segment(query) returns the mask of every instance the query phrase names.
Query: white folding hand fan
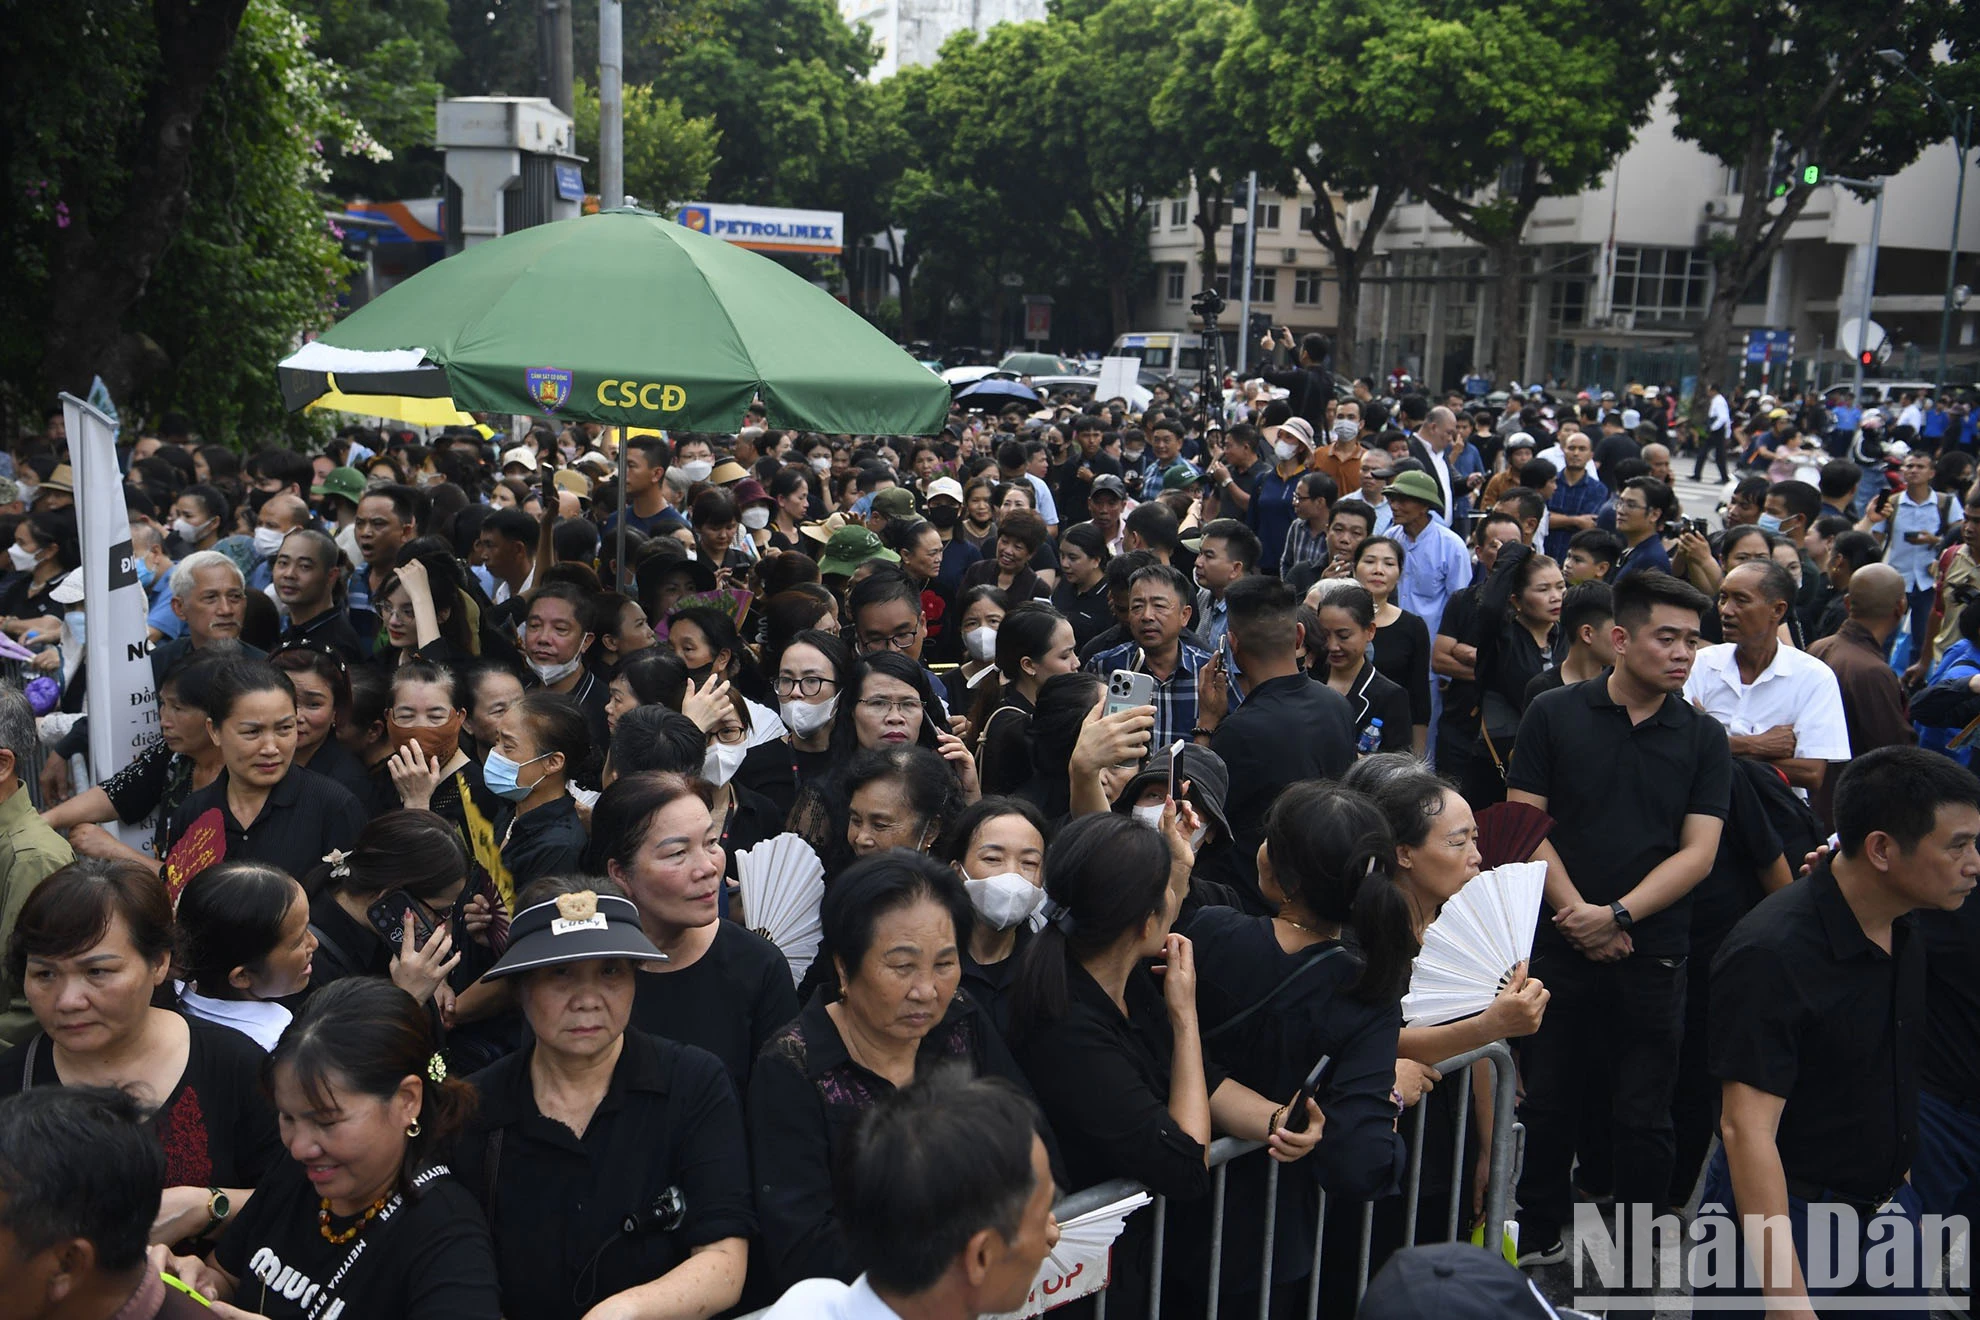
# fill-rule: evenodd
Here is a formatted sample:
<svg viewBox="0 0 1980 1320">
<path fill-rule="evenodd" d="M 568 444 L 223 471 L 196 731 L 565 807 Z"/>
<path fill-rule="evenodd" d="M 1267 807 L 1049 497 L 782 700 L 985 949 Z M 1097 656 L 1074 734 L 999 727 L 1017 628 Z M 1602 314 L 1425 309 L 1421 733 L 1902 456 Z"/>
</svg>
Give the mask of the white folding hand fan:
<svg viewBox="0 0 1980 1320">
<path fill-rule="evenodd" d="M 1060 1240 L 1042 1262 L 1026 1304 L 1018 1310 L 984 1320 L 1023 1320 L 1105 1288 L 1109 1280 L 1109 1252 L 1130 1214 L 1152 1203 L 1151 1197 L 1143 1191 L 1060 1223 Z"/>
<path fill-rule="evenodd" d="M 737 854 L 739 894 L 747 927 L 777 945 L 791 964 L 794 981 L 801 981 L 818 952 L 822 934 L 819 910 L 825 888 L 823 863 L 803 837 L 786 832 Z"/>
<path fill-rule="evenodd" d="M 1414 961 L 1409 988 L 1401 1003 L 1406 1024 L 1413 1026 L 1441 1024 L 1483 1011 L 1509 982 L 1514 966 L 1531 955 L 1546 871 L 1543 861 L 1507 864 L 1475 876 L 1452 897 L 1425 931 L 1422 949 Z"/>
</svg>

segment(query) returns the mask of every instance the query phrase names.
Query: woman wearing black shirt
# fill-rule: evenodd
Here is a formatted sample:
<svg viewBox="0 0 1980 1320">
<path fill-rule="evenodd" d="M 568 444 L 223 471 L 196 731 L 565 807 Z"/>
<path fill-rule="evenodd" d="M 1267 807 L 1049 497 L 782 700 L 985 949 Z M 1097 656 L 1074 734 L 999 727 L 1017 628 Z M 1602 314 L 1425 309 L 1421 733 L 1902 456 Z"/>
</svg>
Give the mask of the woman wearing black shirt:
<svg viewBox="0 0 1980 1320">
<path fill-rule="evenodd" d="M 27 631 L 37 629 L 45 633 L 58 624 L 65 607 L 51 597 L 54 587 L 81 563 L 76 518 L 73 509 L 58 509 L 35 513 L 20 520 L 9 552 L 14 572 L 0 581 L 0 627 L 17 640 Z"/>
<path fill-rule="evenodd" d="M 1511 764 L 1514 738 L 1526 706 L 1526 691 L 1532 680 L 1556 665 L 1553 650 L 1565 594 L 1565 578 L 1553 560 L 1519 543 L 1504 546 L 1479 596 L 1470 640 L 1478 651 L 1474 663 L 1479 695 L 1479 741 L 1468 760 L 1465 781 L 1459 787 L 1475 811 L 1505 799 L 1504 766 Z"/>
<path fill-rule="evenodd" d="M 970 904 L 961 881 L 950 868 L 917 853 L 895 848 L 855 864 L 828 889 L 821 911 L 824 934 L 821 959 L 828 959 L 837 985 L 814 996 L 800 1015 L 767 1043 L 751 1076 L 747 1106 L 765 1264 L 779 1288 L 812 1276 L 852 1280 L 858 1272 L 837 1226 L 832 1171 L 863 1112 L 928 1069 L 952 1062 L 966 1065 L 974 1076 L 997 1075 L 1021 1084 L 1018 1070 L 989 1022 L 959 987 L 963 943 L 971 926 Z"/>
<path fill-rule="evenodd" d="M 1025 602 L 1012 608 L 996 631 L 995 657 L 1002 684 L 999 702 L 983 722 L 978 752 L 978 777 L 984 794 L 1011 794 L 1031 777 L 1029 729 L 1040 687 L 1052 676 L 1078 670 L 1077 650 L 1073 626 L 1059 611 L 1041 602 Z"/>
<path fill-rule="evenodd" d="M 298 736 L 295 764 L 343 785 L 369 813 L 382 805 L 372 800 L 376 783 L 362 762 L 334 736 L 337 722 L 352 704 L 348 662 L 327 646 L 303 640 L 281 645 L 269 657 L 269 663 L 288 675 L 297 693 Z"/>
<path fill-rule="evenodd" d="M 1374 599 L 1364 587 L 1337 578 L 1315 584 L 1317 604 L 1314 615 L 1317 626 L 1307 638 L 1308 648 L 1317 653 L 1318 662 L 1311 671 L 1313 678 L 1327 683 L 1348 700 L 1351 710 L 1351 726 L 1359 733 L 1367 730 L 1376 718 L 1382 721 L 1377 751 L 1411 752 L 1413 717 L 1407 693 L 1378 670 L 1366 655 L 1377 634 Z"/>
<path fill-rule="evenodd" d="M 1204 1196 L 1212 1183 L 1206 1160 L 1214 1129 L 1268 1143 L 1274 1159 L 1297 1160 L 1314 1149 L 1323 1125 L 1316 1105 L 1304 1132 L 1284 1130 L 1284 1105 L 1233 1079 L 1203 1053 L 1198 1027 L 1192 943 L 1170 930 L 1194 863 L 1187 839 L 1199 821 L 1191 807 L 1165 811 L 1160 833 L 1129 817 L 1104 814 L 1079 816 L 1055 840 L 1045 868 L 1048 922 L 1028 948 L 1012 993 L 1012 1047 L 1064 1148 L 1071 1187 L 1086 1187 L 1112 1178 L 1130 1178 L 1178 1202 Z M 1137 1215 L 1114 1245 L 1114 1305 L 1142 1307 L 1150 1281 L 1151 1220 Z M 1144 963 L 1160 957 L 1166 967 L 1159 983 Z"/>
<path fill-rule="evenodd" d="M 639 965 L 658 957 L 632 904 L 605 882 L 564 877 L 538 881 L 525 892 L 509 949 L 487 977 L 511 978 L 530 1029 L 530 1044 L 472 1078 L 482 1102 L 454 1157 L 458 1176 L 483 1204 L 495 1245 L 504 1315 L 562 1320 L 594 1315 L 711 1315 L 727 1310 L 741 1295 L 754 1216 L 740 1104 L 721 1062 L 699 1048 L 628 1029 Z M 684 1211 L 667 1218 L 671 1197 Z"/>
<path fill-rule="evenodd" d="M 209 696 L 209 730 L 222 753 L 225 769 L 214 783 L 189 795 L 171 818 L 168 866 L 179 884 L 210 862 L 224 858 L 260 860 L 293 875 L 304 875 L 328 853 L 353 846 L 367 813 L 347 789 L 313 772 L 293 766 L 298 727 L 294 687 L 288 676 L 262 660 L 231 660 L 213 678 Z"/>
<path fill-rule="evenodd" d="M 962 878 L 975 916 L 962 970 L 963 986 L 1003 1033 L 1009 1026 L 1008 992 L 1023 950 L 1033 932 L 1033 918 L 1043 900 L 1042 873 L 1045 850 L 1045 822 L 1032 805 L 1009 797 L 985 797 L 965 810 L 946 836 L 941 852 Z"/>
<path fill-rule="evenodd" d="M 1412 725 L 1412 749 L 1420 757 L 1426 749 L 1430 711 L 1431 640 L 1424 620 L 1394 604 L 1393 596 L 1401 576 L 1406 551 L 1399 543 L 1385 536 L 1371 536 L 1358 543 L 1351 556 L 1355 580 L 1372 594 L 1376 604 L 1376 629 L 1372 657 L 1376 669 L 1409 694 Z"/>
<path fill-rule="evenodd" d="M 1062 580 L 1052 593 L 1051 602 L 1072 624 L 1076 646 L 1082 647 L 1115 624 L 1106 585 L 1106 566 L 1111 554 L 1100 531 L 1090 523 L 1081 522 L 1067 528 L 1061 534 L 1060 552 Z"/>
<path fill-rule="evenodd" d="M 831 746 L 835 716 L 847 688 L 855 681 L 852 652 L 836 634 L 808 628 L 797 633 L 782 649 L 775 662 L 774 686 L 799 788 L 817 784 L 829 771 L 833 761 Z"/>
<path fill-rule="evenodd" d="M 501 1313 L 497 1269 L 485 1223 L 473 1196 L 440 1160 L 474 1110 L 474 1091 L 463 1081 L 445 1079 L 425 1013 L 403 990 L 376 980 L 354 978 L 314 994 L 263 1068 L 291 1155 L 268 1175 L 206 1260 L 174 1258 L 171 1272 L 206 1295 L 268 1320 L 303 1320 L 335 1313 L 372 1320 L 497 1320 Z"/>
<path fill-rule="evenodd" d="M 711 814 L 712 793 L 705 781 L 656 770 L 620 778 L 604 791 L 594 808 L 591 870 L 602 870 L 637 905 L 644 934 L 667 956 L 665 964 L 650 964 L 637 975 L 631 1022 L 643 1032 L 706 1050 L 724 1063 L 739 1092 L 747 1083 L 752 1062 L 765 1041 L 799 1012 L 789 961 L 772 942 L 739 924 L 719 918 L 719 897 L 725 885 L 720 823 Z"/>
<path fill-rule="evenodd" d="M 568 873 L 577 867 L 587 839 L 569 790 L 570 781 L 586 777 L 595 755 L 586 716 L 575 699 L 543 688 L 527 692 L 504 716 L 497 745 L 484 760 L 484 781 L 491 792 L 512 804 L 496 824 L 502 862 L 516 891 L 545 876 Z"/>
<path fill-rule="evenodd" d="M 146 1124 L 164 1149 L 165 1182 L 152 1240 L 170 1243 L 202 1239 L 245 1204 L 263 1175 L 280 1157 L 276 1124 L 256 1081 L 262 1055 L 256 1043 L 234 1030 L 150 1006 L 168 976 L 174 947 L 170 899 L 151 869 L 126 862 L 84 859 L 52 873 L 33 889 L 20 910 L 7 951 L 7 977 L 23 990 L 42 1031 L 0 1057 L 0 1098 L 34 1085 L 112 1086 L 136 1093 L 151 1112 Z"/>
<path fill-rule="evenodd" d="M 1371 799 L 1331 784 L 1308 780 L 1291 786 L 1274 802 L 1265 820 L 1265 838 L 1258 862 L 1260 891 L 1279 908 L 1276 918 L 1256 917 L 1230 908 L 1202 907 L 1188 927 L 1197 962 L 1201 1019 L 1207 1052 L 1232 1075 L 1264 1095 L 1291 1094 L 1323 1056 L 1333 1061 L 1318 1097 L 1328 1134 L 1305 1168 L 1309 1176 L 1281 1178 L 1275 1236 L 1273 1283 L 1305 1297 L 1320 1190 L 1352 1204 L 1394 1193 L 1407 1163 L 1392 1101 L 1401 1001 L 1416 946 L 1407 905 L 1394 881 L 1395 854 L 1386 819 Z M 1247 1242 L 1260 1238 L 1264 1166 L 1250 1159 L 1231 1167 L 1225 1240 Z M 1223 1304 L 1233 1315 L 1257 1312 L 1256 1272 L 1226 1267 L 1223 1276 Z M 1207 1256 L 1187 1247 L 1175 1259 L 1181 1275 L 1199 1295 L 1206 1285 Z M 1358 940 L 1355 954 L 1341 944 L 1342 929 L 1351 923 Z M 1185 1229 L 1175 1241 L 1208 1243 L 1208 1224 L 1200 1235 Z"/>
</svg>

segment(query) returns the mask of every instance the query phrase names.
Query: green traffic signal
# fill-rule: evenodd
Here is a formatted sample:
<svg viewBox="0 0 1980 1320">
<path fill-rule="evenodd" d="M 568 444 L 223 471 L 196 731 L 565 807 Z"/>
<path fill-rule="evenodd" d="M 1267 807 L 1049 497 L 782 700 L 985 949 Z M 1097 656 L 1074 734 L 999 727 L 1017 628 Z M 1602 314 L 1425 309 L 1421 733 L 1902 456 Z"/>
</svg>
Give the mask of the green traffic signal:
<svg viewBox="0 0 1980 1320">
<path fill-rule="evenodd" d="M 1813 187 L 1818 185 L 1821 181 L 1822 172 L 1819 165 L 1808 165 L 1803 168 L 1801 175 L 1801 180 L 1804 186 Z"/>
</svg>

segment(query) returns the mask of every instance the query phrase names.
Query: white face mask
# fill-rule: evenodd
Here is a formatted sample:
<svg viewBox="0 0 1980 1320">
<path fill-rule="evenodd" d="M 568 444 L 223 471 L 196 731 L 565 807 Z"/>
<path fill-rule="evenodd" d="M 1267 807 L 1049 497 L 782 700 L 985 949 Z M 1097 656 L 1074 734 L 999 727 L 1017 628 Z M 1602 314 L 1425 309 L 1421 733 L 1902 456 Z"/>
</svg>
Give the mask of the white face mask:
<svg viewBox="0 0 1980 1320">
<path fill-rule="evenodd" d="M 577 672 L 583 663 L 579 657 L 574 657 L 570 660 L 560 664 L 545 664 L 533 660 L 529 662 L 532 670 L 545 685 L 553 685 Z"/>
<path fill-rule="evenodd" d="M 702 778 L 719 787 L 727 784 L 740 766 L 749 749 L 744 745 L 713 742 L 707 748 L 702 769 Z"/>
<path fill-rule="evenodd" d="M 33 571 L 38 561 L 34 554 L 16 543 L 8 546 L 8 554 L 10 562 L 14 570 L 22 572 Z"/>
<path fill-rule="evenodd" d="M 681 470 L 690 482 L 706 481 L 713 471 L 713 464 L 705 460 L 695 460 L 681 464 Z"/>
<path fill-rule="evenodd" d="M 1276 458 L 1282 462 L 1290 462 L 1298 456 L 1300 449 L 1298 445 L 1292 442 L 1282 440 L 1274 441 L 1273 447 Z"/>
<path fill-rule="evenodd" d="M 1143 806 L 1137 806 L 1132 809 L 1131 813 L 1133 817 L 1153 829 L 1160 830 L 1164 806 L 1160 803 Z"/>
<path fill-rule="evenodd" d="M 256 527 L 253 536 L 253 541 L 256 551 L 265 558 L 271 558 L 278 553 L 285 534 L 279 529 Z"/>
<path fill-rule="evenodd" d="M 1045 897 L 1043 889 L 1017 873 L 1006 872 L 979 879 L 965 876 L 965 888 L 973 908 L 986 923 L 997 930 L 1007 930 L 1026 920 L 1039 908 Z"/>
<path fill-rule="evenodd" d="M 1360 430 L 1359 423 L 1349 419 L 1340 419 L 1335 422 L 1333 428 L 1333 435 L 1336 440 L 1342 442 L 1352 441 L 1357 438 Z"/>
<path fill-rule="evenodd" d="M 206 527 L 211 523 L 195 525 L 182 517 L 172 520 L 171 529 L 187 543 L 195 543 L 204 535 Z"/>
<path fill-rule="evenodd" d="M 810 703 L 794 700 L 783 701 L 780 705 L 780 714 L 787 728 L 797 737 L 806 738 L 825 728 L 834 718 L 838 698 L 836 694 L 822 703 Z"/>
<path fill-rule="evenodd" d="M 828 457 L 813 457 L 808 460 L 809 464 L 814 471 L 821 475 L 829 474 L 833 461 Z"/>
<path fill-rule="evenodd" d="M 18 487 L 18 497 L 24 507 L 31 506 L 39 494 L 39 486 L 29 483 L 20 483 Z"/>
<path fill-rule="evenodd" d="M 742 525 L 749 530 L 761 530 L 767 527 L 770 521 L 770 510 L 761 506 L 752 506 L 742 510 L 739 515 Z"/>
<path fill-rule="evenodd" d="M 978 662 L 987 662 L 994 659 L 997 631 L 994 627 L 982 626 L 968 631 L 964 637 L 964 643 L 968 654 L 971 659 Z"/>
</svg>

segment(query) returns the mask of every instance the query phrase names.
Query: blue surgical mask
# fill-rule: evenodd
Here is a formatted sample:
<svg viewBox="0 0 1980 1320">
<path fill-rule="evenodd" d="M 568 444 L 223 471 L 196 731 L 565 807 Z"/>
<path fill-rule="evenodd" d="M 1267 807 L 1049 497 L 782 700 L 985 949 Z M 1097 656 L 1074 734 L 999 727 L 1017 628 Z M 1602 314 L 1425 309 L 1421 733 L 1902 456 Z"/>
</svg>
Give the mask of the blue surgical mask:
<svg viewBox="0 0 1980 1320">
<path fill-rule="evenodd" d="M 521 763 L 514 762 L 497 751 L 490 751 L 484 763 L 484 777 L 488 788 L 498 796 L 510 801 L 519 802 L 527 798 L 540 780 L 525 786 L 518 782 L 518 774 L 522 767 L 545 758 L 548 754 L 543 754 Z"/>
<path fill-rule="evenodd" d="M 135 568 L 135 574 L 138 584 L 148 592 L 156 578 L 156 572 L 147 560 L 141 558 L 137 562 Z"/>
<path fill-rule="evenodd" d="M 1763 530 L 1769 532 L 1778 532 L 1782 525 L 1782 519 L 1775 515 L 1763 512 L 1758 519 L 1758 526 Z"/>
</svg>

